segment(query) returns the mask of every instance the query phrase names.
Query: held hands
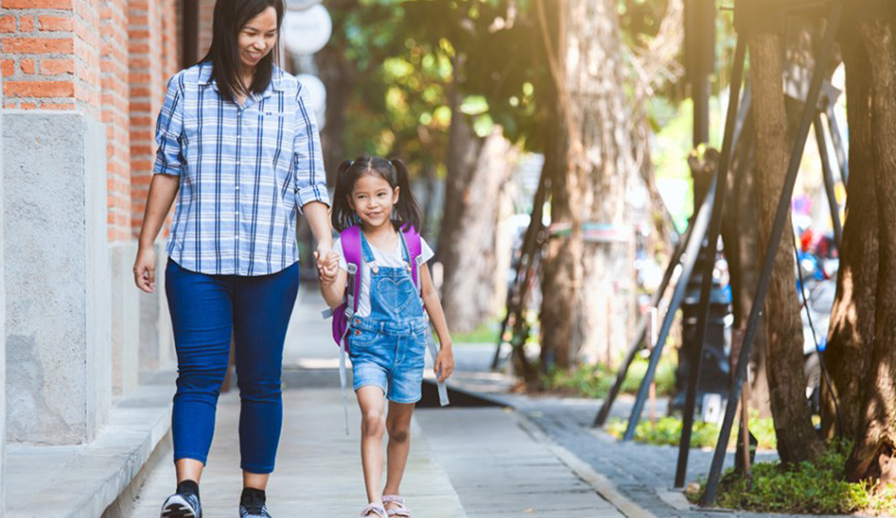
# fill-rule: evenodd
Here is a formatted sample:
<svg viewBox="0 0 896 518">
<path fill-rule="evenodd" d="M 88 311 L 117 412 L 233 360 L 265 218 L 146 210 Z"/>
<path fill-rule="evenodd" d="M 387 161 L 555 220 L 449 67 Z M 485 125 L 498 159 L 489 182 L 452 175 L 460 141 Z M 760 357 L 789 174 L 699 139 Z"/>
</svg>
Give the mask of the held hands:
<svg viewBox="0 0 896 518">
<path fill-rule="evenodd" d="M 448 344 L 442 344 L 441 348 L 434 362 L 434 370 L 438 378 L 439 383 L 445 381 L 453 372 L 455 368 L 455 362 L 453 356 L 453 351 L 450 343 Z"/>
<path fill-rule="evenodd" d="M 319 279 L 321 283 L 329 285 L 335 282 L 339 267 L 338 255 L 330 246 L 320 245 L 314 253 L 314 257 L 316 261 L 317 265 Z"/>
</svg>

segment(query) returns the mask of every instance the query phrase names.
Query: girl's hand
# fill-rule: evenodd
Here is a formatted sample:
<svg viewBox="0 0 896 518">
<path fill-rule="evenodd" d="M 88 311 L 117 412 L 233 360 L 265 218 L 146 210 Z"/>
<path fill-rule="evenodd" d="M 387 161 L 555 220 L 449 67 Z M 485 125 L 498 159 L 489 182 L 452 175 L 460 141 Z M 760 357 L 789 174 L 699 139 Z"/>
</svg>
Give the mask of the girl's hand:
<svg viewBox="0 0 896 518">
<path fill-rule="evenodd" d="M 438 381 L 441 382 L 445 381 L 453 373 L 455 366 L 451 344 L 443 344 L 434 362 L 434 371 L 438 377 Z"/>
<path fill-rule="evenodd" d="M 156 285 L 155 280 L 156 258 L 156 254 L 152 246 L 146 248 L 142 247 L 139 248 L 133 269 L 135 283 L 138 288 L 147 293 L 154 293 Z"/>
<path fill-rule="evenodd" d="M 339 265 L 338 255 L 334 252 L 331 251 L 326 257 L 322 259 L 317 251 L 314 253 L 317 263 L 319 279 L 322 283 L 329 285 L 332 284 L 336 281 Z"/>
</svg>

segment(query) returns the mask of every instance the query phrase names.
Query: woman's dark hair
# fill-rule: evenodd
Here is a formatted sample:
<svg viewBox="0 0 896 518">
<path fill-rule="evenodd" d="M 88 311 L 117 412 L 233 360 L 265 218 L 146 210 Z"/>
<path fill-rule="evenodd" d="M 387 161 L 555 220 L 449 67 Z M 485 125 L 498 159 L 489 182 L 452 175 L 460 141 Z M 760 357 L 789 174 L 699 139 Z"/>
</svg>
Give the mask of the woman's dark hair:
<svg viewBox="0 0 896 518">
<path fill-rule="evenodd" d="M 278 41 L 284 13 L 282 0 L 217 0 L 214 10 L 213 21 L 213 37 L 209 52 L 202 60 L 212 62 L 212 78 L 216 81 L 221 97 L 233 102 L 237 94 L 263 93 L 270 83 L 272 78 L 274 61 L 279 56 L 277 44 L 256 66 L 252 85 L 247 91 L 242 81 L 241 72 L 243 65 L 240 55 L 238 39 L 241 31 L 248 22 L 271 6 L 275 8 L 277 15 Z"/>
<path fill-rule="evenodd" d="M 356 181 L 366 175 L 372 175 L 380 177 L 387 181 L 394 191 L 397 186 L 400 190 L 399 199 L 392 212 L 392 221 L 397 231 L 410 225 L 414 227 L 418 232 L 422 232 L 421 222 L 422 218 L 420 208 L 414 197 L 410 187 L 408 170 L 406 165 L 398 159 L 387 160 L 380 157 L 361 156 L 354 160 L 348 160 L 340 163 L 336 176 L 336 184 L 332 205 L 331 222 L 334 228 L 339 232 L 356 224 L 356 215 L 349 203 L 349 199 Z"/>
</svg>

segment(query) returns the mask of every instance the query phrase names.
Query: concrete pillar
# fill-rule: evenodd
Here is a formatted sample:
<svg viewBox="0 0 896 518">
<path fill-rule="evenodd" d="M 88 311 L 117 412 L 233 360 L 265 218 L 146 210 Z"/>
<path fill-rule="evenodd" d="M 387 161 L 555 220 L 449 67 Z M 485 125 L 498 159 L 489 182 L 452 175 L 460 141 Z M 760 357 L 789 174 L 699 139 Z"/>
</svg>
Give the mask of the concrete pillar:
<svg viewBox="0 0 896 518">
<path fill-rule="evenodd" d="M 5 284 L 7 299 L 6 327 L 7 347 L 7 436 L 11 441 L 47 444 L 79 444 L 92 440 L 107 417 L 111 402 L 110 287 L 106 205 L 105 127 L 83 111 L 8 110 L 3 117 L 4 243 Z"/>
<path fill-rule="evenodd" d="M 0 516 L 5 515 L 5 472 L 6 468 L 5 455 L 6 431 L 6 363 L 5 359 L 6 355 L 5 346 L 6 341 L 5 322 L 6 311 L 4 273 L 4 247 L 3 202 L 4 198 L 3 179 L 3 155 L 2 138 L 0 138 Z M 2 135 L 2 110 L 0 110 L 0 135 Z M 0 83 L 0 106 L 2 106 L 2 83 Z"/>
<path fill-rule="evenodd" d="M 137 249 L 136 243 L 132 242 L 113 243 L 110 248 L 111 280 L 111 298 L 112 318 L 111 322 L 112 396 L 117 397 L 125 395 L 138 385 L 139 369 L 140 325 L 140 306 L 139 291 L 134 282 L 132 271 Z"/>
</svg>

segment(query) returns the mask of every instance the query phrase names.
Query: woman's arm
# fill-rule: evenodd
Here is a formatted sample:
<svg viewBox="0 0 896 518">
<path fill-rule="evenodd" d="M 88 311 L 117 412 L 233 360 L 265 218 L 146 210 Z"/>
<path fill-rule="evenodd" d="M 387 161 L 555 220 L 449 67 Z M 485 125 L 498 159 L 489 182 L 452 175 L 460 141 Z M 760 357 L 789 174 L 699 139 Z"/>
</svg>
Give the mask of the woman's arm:
<svg viewBox="0 0 896 518">
<path fill-rule="evenodd" d="M 321 261 L 327 261 L 332 253 L 333 240 L 331 227 L 329 221 L 329 213 L 327 204 L 320 201 L 313 201 L 303 206 L 302 210 L 309 225 L 313 235 L 317 243 L 317 251 L 319 255 L 319 268 Z"/>
<path fill-rule="evenodd" d="M 434 327 L 440 342 L 440 351 L 434 362 L 434 369 L 440 382 L 446 380 L 453 372 L 455 365 L 453 357 L 452 342 L 444 312 L 437 292 L 433 284 L 429 270 L 425 263 L 420 269 L 420 275 L 422 295 L 424 306 Z"/>
<path fill-rule="evenodd" d="M 153 246 L 179 189 L 179 177 L 165 174 L 155 174 L 151 182 L 144 219 L 139 238 L 138 251 L 133 270 L 136 286 L 147 293 L 153 293 L 155 289 L 155 279 L 156 255 Z"/>
</svg>

